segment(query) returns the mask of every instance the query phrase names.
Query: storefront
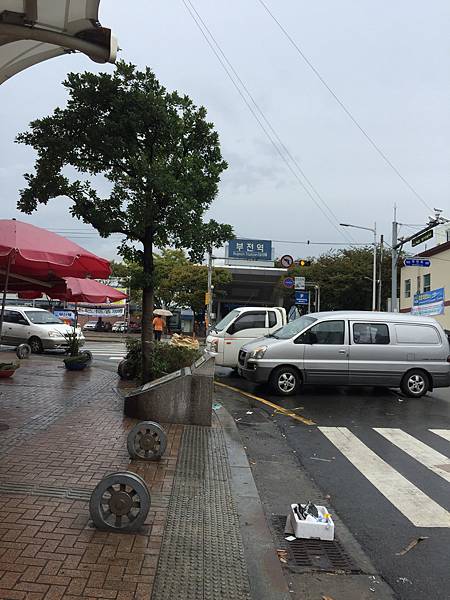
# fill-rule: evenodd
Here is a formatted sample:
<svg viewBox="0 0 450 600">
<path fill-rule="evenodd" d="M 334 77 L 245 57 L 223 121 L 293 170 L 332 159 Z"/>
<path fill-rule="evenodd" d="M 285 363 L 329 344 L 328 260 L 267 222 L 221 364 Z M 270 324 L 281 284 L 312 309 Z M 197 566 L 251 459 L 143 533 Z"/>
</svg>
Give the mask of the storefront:
<svg viewBox="0 0 450 600">
<path fill-rule="evenodd" d="M 400 295 L 400 311 L 418 315 L 431 316 L 437 320 L 445 329 L 450 330 L 450 242 L 446 242 L 420 253 L 420 258 L 429 259 L 430 264 L 426 267 L 414 266 L 401 268 Z"/>
</svg>

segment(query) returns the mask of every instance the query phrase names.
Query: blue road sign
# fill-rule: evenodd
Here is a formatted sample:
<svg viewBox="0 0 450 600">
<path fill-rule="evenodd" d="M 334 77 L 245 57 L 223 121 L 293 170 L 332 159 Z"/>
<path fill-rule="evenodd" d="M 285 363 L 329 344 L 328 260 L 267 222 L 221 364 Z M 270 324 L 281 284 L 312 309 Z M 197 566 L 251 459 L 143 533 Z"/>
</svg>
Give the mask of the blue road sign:
<svg viewBox="0 0 450 600">
<path fill-rule="evenodd" d="M 270 261 L 272 258 L 272 242 L 268 240 L 238 239 L 229 240 L 228 253 L 228 257 L 238 259 L 259 260 Z"/>
<path fill-rule="evenodd" d="M 284 278 L 283 285 L 288 288 L 293 288 L 295 284 L 294 278 L 290 277 Z"/>
<path fill-rule="evenodd" d="M 407 258 L 403 260 L 406 267 L 424 267 L 426 268 L 431 266 L 431 262 L 429 259 L 419 258 Z"/>
<path fill-rule="evenodd" d="M 309 292 L 307 291 L 295 291 L 295 304 L 298 305 L 308 305 L 309 299 Z"/>
</svg>

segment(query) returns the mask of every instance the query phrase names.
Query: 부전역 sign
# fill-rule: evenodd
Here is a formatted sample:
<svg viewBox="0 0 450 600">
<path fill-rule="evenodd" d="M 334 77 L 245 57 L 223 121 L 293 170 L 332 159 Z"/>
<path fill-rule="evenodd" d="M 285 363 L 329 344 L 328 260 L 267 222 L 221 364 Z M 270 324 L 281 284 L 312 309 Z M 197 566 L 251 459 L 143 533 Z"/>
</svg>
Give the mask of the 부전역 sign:
<svg viewBox="0 0 450 600">
<path fill-rule="evenodd" d="M 270 261 L 272 258 L 272 242 L 268 240 L 235 239 L 229 241 L 228 252 L 228 258 Z"/>
</svg>

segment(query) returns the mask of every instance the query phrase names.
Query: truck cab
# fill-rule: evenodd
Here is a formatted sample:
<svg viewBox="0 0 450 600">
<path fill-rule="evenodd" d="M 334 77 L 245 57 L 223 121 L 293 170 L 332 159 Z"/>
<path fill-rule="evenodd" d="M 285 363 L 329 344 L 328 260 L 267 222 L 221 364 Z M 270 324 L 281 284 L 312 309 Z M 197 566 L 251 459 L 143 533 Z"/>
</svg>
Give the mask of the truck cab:
<svg viewBox="0 0 450 600">
<path fill-rule="evenodd" d="M 237 369 L 238 365 L 238 357 L 241 347 L 247 343 L 270 334 L 285 325 L 287 321 L 285 308 L 280 307 L 242 307 L 232 311 L 212 328 L 206 340 L 206 350 L 215 357 L 217 365 Z"/>
</svg>

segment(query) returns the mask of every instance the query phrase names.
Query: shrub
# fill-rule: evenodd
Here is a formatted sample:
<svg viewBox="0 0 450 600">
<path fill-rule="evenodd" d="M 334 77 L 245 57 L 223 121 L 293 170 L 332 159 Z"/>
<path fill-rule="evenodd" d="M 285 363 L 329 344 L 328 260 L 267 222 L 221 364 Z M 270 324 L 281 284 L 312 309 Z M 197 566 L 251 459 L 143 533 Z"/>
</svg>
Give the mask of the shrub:
<svg viewBox="0 0 450 600">
<path fill-rule="evenodd" d="M 154 343 L 152 349 L 152 369 L 153 379 L 159 378 L 165 375 L 191 365 L 202 353 L 201 351 L 183 347 L 175 347 L 165 343 Z M 142 360 L 142 349 L 141 340 L 131 339 L 127 339 L 127 356 L 128 366 L 135 374 L 135 378 L 144 383 L 148 383 L 148 381 L 143 381 L 141 368 Z"/>
</svg>

